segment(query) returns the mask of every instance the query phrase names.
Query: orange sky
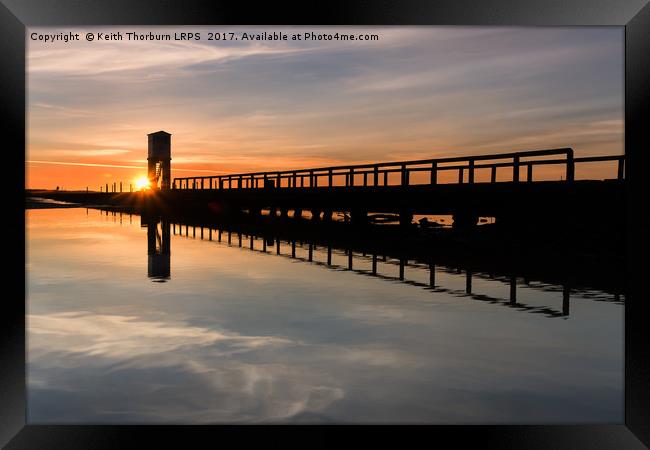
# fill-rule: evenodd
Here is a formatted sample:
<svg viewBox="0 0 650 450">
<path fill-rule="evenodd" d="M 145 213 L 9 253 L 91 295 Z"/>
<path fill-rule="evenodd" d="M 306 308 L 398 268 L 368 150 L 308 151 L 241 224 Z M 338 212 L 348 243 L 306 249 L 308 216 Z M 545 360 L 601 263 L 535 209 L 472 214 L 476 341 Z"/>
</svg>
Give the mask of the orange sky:
<svg viewBox="0 0 650 450">
<path fill-rule="evenodd" d="M 105 184 L 123 181 L 125 190 L 134 179 L 145 174 L 147 134 L 162 129 L 172 134 L 172 177 L 298 168 L 317 166 L 491 153 L 572 146 L 577 156 L 623 154 L 623 30 L 618 28 L 379 27 L 355 28 L 344 27 L 308 28 L 319 32 L 374 33 L 380 36 L 379 42 L 230 42 L 205 40 L 208 29 L 190 27 L 205 38 L 200 41 L 142 42 L 43 42 L 30 40 L 31 33 L 128 31 L 122 27 L 82 29 L 29 28 L 28 33 L 28 138 L 26 174 L 28 188 L 98 189 Z M 577 168 L 577 177 L 614 177 L 612 164 Z M 131 31 L 170 33 L 189 30 L 185 27 L 127 28 Z M 285 32 L 303 32 L 305 27 L 283 28 Z M 278 28 L 268 27 L 244 31 L 272 31 Z M 222 27 L 226 31 L 241 32 L 242 28 Z"/>
</svg>

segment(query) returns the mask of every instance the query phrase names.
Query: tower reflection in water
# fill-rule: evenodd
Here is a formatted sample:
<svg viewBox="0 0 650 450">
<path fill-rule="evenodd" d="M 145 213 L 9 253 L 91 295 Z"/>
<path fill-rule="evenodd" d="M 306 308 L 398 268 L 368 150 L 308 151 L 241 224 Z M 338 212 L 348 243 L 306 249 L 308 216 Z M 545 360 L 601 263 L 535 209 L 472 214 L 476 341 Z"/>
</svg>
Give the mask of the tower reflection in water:
<svg viewBox="0 0 650 450">
<path fill-rule="evenodd" d="M 595 300 L 624 304 L 620 286 L 589 286 L 582 283 L 578 286 L 570 287 L 568 282 L 557 283 L 558 275 L 547 275 L 551 280 L 532 282 L 525 274 L 516 277 L 513 273 L 481 269 L 479 263 L 468 261 L 467 266 L 437 262 L 433 259 L 407 258 L 404 248 L 397 254 L 384 248 L 383 241 L 364 244 L 366 248 L 356 247 L 339 243 L 334 245 L 322 239 L 310 238 L 306 236 L 282 238 L 268 234 L 268 230 L 261 229 L 244 231 L 239 228 L 192 225 L 163 217 L 141 215 L 141 226 L 147 229 L 148 277 L 155 282 L 165 282 L 171 278 L 171 235 L 217 242 L 258 252 L 267 253 L 328 268 L 337 271 L 346 269 L 363 275 L 424 288 L 433 292 L 444 293 L 505 306 L 550 317 L 569 317 L 571 294 Z M 518 299 L 518 288 L 561 293 L 561 307 L 535 306 L 527 304 Z M 493 295 L 475 292 L 473 279 L 509 285 L 509 295 Z M 464 277 L 464 289 L 447 288 L 438 284 L 437 273 Z M 408 269 L 418 273 L 429 272 L 426 280 L 407 277 Z M 380 266 L 386 269 L 397 266 L 399 275 L 380 273 Z M 360 263 L 367 266 L 362 268 L 354 267 Z M 338 264 L 333 261 L 333 257 L 339 258 Z M 297 249 L 304 255 L 298 255 Z"/>
<path fill-rule="evenodd" d="M 141 226 L 147 228 L 148 277 L 157 282 L 164 282 L 170 279 L 170 265 L 171 259 L 170 246 L 171 242 L 170 235 L 170 222 L 160 217 L 151 217 L 142 216 L 141 221 Z"/>
</svg>

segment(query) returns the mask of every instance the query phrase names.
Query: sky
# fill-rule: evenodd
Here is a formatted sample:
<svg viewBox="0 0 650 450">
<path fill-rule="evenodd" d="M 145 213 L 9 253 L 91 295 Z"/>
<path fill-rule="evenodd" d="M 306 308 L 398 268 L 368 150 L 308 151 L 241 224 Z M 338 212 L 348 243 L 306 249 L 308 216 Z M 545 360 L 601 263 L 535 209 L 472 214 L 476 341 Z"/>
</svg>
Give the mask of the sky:
<svg viewBox="0 0 650 450">
<path fill-rule="evenodd" d="M 27 188 L 98 189 L 106 183 L 129 183 L 146 173 L 147 134 L 161 129 L 172 134 L 172 177 L 315 167 L 344 164 L 485 154 L 562 147 L 574 148 L 576 156 L 624 154 L 624 36 L 622 27 L 220 27 L 191 27 L 132 27 L 28 28 L 27 37 L 27 137 L 26 170 Z M 377 34 L 378 41 L 254 41 L 208 40 L 208 33 L 259 33 L 263 32 Z M 200 41 L 127 41 L 125 33 L 201 33 Z M 614 178 L 614 166 L 595 163 L 576 170 L 577 178 Z M 53 35 L 78 32 L 82 40 L 73 42 L 31 40 L 32 33 Z M 86 41 L 87 33 L 123 33 L 123 41 Z"/>
</svg>

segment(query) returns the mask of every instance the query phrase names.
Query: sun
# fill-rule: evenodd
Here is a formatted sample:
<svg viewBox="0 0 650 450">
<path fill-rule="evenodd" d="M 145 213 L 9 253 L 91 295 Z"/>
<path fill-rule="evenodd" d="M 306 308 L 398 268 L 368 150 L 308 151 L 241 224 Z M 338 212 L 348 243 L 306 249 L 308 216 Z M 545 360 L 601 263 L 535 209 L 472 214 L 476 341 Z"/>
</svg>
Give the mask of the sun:
<svg viewBox="0 0 650 450">
<path fill-rule="evenodd" d="M 135 186 L 137 190 L 144 190 L 150 187 L 150 183 L 147 177 L 143 176 L 135 180 Z"/>
</svg>

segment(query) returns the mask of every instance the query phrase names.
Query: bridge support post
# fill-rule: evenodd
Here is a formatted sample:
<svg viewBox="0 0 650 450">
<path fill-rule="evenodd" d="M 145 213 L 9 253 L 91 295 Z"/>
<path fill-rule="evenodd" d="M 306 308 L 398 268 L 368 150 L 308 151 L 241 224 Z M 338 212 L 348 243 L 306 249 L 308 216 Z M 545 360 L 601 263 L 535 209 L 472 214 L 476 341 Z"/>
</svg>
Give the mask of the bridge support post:
<svg viewBox="0 0 650 450">
<path fill-rule="evenodd" d="M 351 221 L 353 225 L 366 225 L 368 222 L 368 212 L 365 210 L 361 209 L 351 210 Z"/>
<path fill-rule="evenodd" d="M 471 228 L 477 225 L 478 221 L 478 216 L 472 213 L 468 212 L 458 212 L 453 215 L 453 223 L 452 227 L 456 230 L 463 230 Z"/>
<path fill-rule="evenodd" d="M 413 213 L 409 211 L 403 211 L 399 213 L 399 218 L 400 226 L 403 227 L 408 227 L 411 225 L 413 218 Z"/>
</svg>

